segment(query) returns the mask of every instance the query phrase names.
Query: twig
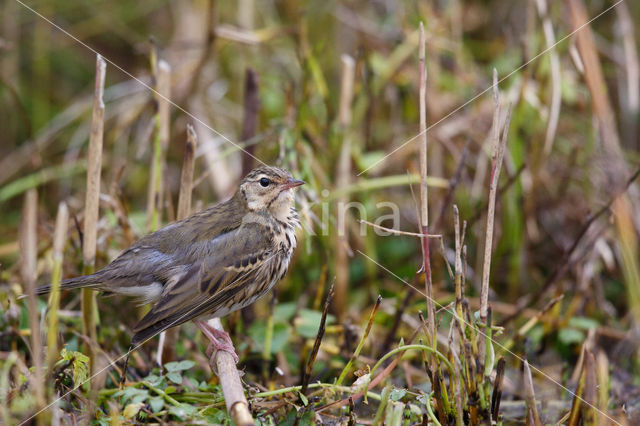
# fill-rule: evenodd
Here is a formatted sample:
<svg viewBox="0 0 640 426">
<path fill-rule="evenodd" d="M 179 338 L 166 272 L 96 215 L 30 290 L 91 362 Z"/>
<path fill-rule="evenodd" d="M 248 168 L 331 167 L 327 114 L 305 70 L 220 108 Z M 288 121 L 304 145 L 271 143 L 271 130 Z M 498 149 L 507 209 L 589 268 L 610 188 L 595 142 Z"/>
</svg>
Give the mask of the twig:
<svg viewBox="0 0 640 426">
<path fill-rule="evenodd" d="M 96 73 L 94 93 L 93 114 L 92 118 L 87 167 L 87 179 L 83 234 L 83 274 L 88 275 L 93 273 L 95 269 L 95 261 L 97 238 L 97 227 L 99 212 L 100 181 L 102 161 L 103 135 L 105 106 L 103 100 L 106 67 L 106 63 L 101 56 L 97 54 L 96 63 Z M 83 334 L 90 338 L 91 344 L 87 345 L 86 349 L 90 359 L 91 373 L 93 377 L 96 370 L 96 355 L 93 346 L 97 341 L 96 323 L 99 319 L 96 302 L 96 292 L 83 287 L 82 294 Z M 97 380 L 93 379 L 90 384 L 95 384 Z"/>
<path fill-rule="evenodd" d="M 45 406 L 45 400 L 42 357 L 42 344 L 38 311 L 35 293 L 35 284 L 37 277 L 37 211 L 38 197 L 35 189 L 30 189 L 26 194 L 24 204 L 20 237 L 21 261 L 21 273 L 23 281 L 23 286 L 27 294 L 28 314 L 31 333 L 31 352 L 34 368 L 34 374 L 31 380 L 31 386 L 35 393 L 37 411 L 41 412 Z M 38 424 L 45 424 L 41 415 L 37 417 Z"/>
<path fill-rule="evenodd" d="M 329 307 L 334 295 L 334 284 L 332 284 L 327 295 L 324 306 L 320 323 L 315 341 L 313 347 L 306 365 L 305 373 L 302 382 L 302 387 L 300 393 L 304 395 L 306 393 L 309 382 L 310 381 L 311 373 L 325 330 L 325 325 Z"/>
<path fill-rule="evenodd" d="M 341 61 L 342 65 L 342 73 L 340 99 L 338 119 L 340 135 L 342 139 L 342 145 L 336 171 L 336 188 L 347 188 L 350 182 L 351 170 L 351 139 L 350 130 L 352 114 L 353 89 L 355 77 L 355 62 L 349 55 L 342 55 Z M 343 213 L 340 217 L 343 223 L 338 223 L 338 231 L 335 242 L 336 248 L 336 283 L 335 310 L 340 321 L 346 309 L 346 302 L 349 272 L 347 240 L 346 230 L 347 214 L 346 209 L 340 208 Z M 345 206 L 349 201 L 347 192 L 338 199 L 340 205 Z"/>
<path fill-rule="evenodd" d="M 378 225 L 362 219 L 359 219 L 358 222 L 364 224 L 368 225 L 372 227 L 392 234 L 419 237 L 421 238 L 426 236 L 428 238 L 438 238 L 438 239 L 442 238 L 442 234 L 424 234 L 398 230 L 391 228 L 383 227 L 385 226 Z"/>
<path fill-rule="evenodd" d="M 217 374 L 220 380 L 226 404 L 227 410 L 237 426 L 246 426 L 255 424 L 250 412 L 249 407 L 235 362 L 234 358 L 229 352 L 223 351 L 217 351 L 215 357 L 215 361 L 217 368 Z M 224 331 L 219 318 L 215 318 L 208 321 L 208 324 L 216 329 Z"/>
</svg>

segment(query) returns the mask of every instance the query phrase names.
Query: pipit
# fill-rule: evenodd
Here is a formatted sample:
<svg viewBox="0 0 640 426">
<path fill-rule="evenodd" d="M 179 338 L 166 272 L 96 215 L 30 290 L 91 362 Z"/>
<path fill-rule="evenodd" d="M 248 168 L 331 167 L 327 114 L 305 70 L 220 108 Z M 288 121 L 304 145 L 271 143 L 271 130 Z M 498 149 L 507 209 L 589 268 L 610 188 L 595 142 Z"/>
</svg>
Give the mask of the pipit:
<svg viewBox="0 0 640 426">
<path fill-rule="evenodd" d="M 104 268 L 91 275 L 68 279 L 61 283 L 61 289 L 89 288 L 111 294 L 134 296 L 144 303 L 153 303 L 151 309 L 134 328 L 133 345 L 141 344 L 158 333 L 193 319 L 210 342 L 208 350 L 212 364 L 217 350 L 229 351 L 238 363 L 238 358 L 228 333 L 209 326 L 205 320 L 216 317 L 221 317 L 251 304 L 264 295 L 286 274 L 292 253 L 296 245 L 295 229 L 299 221 L 294 205 L 293 188 L 305 184 L 283 169 L 265 166 L 253 170 L 243 180 L 232 198 L 165 227 L 140 239 Z M 47 294 L 51 289 L 49 285 L 37 288 L 37 294 Z"/>
</svg>

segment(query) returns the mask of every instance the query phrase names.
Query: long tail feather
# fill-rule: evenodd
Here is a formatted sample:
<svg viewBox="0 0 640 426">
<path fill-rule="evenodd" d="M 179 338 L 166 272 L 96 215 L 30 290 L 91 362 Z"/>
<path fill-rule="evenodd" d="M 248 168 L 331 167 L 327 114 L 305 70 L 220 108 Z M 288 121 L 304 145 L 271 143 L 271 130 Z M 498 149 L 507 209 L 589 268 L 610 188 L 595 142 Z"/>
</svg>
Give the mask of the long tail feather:
<svg viewBox="0 0 640 426">
<path fill-rule="evenodd" d="M 101 282 L 100 278 L 95 275 L 82 276 L 68 279 L 61 282 L 60 288 L 63 290 L 67 290 L 88 287 L 94 287 L 100 284 Z M 51 290 L 51 286 L 52 285 L 49 284 L 39 287 L 35 290 L 36 295 L 41 295 L 49 293 Z"/>
</svg>

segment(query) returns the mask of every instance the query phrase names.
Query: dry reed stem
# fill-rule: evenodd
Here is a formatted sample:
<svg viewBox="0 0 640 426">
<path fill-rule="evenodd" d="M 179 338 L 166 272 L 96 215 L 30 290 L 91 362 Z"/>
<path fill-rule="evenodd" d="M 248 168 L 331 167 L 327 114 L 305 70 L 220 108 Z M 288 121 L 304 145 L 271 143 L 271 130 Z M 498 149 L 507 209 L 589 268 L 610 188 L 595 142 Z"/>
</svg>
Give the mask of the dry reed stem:
<svg viewBox="0 0 640 426">
<path fill-rule="evenodd" d="M 20 238 L 21 266 L 21 273 L 23 281 L 23 289 L 26 290 L 29 322 L 31 334 L 31 353 L 34 370 L 30 386 L 35 393 L 36 405 L 36 411 L 41 412 L 45 406 L 42 353 L 43 350 L 36 296 L 35 295 L 35 285 L 37 277 L 37 210 L 38 198 L 36 190 L 32 188 L 26 192 L 23 210 Z M 37 423 L 42 424 L 46 423 L 41 413 L 37 418 Z"/>
<path fill-rule="evenodd" d="M 222 388 L 227 409 L 237 426 L 246 426 L 255 424 L 249 409 L 249 405 L 245 396 L 243 386 L 233 356 L 229 352 L 223 351 L 217 351 L 215 357 L 215 363 L 217 368 L 217 372 Z M 224 331 L 221 322 L 219 318 L 215 318 L 208 321 L 208 324 L 216 329 Z"/>
<path fill-rule="evenodd" d="M 170 110 L 170 87 L 171 67 L 165 60 L 159 60 L 154 70 L 156 77 L 156 90 L 160 95 L 156 94 L 154 100 L 156 111 L 154 119 L 155 133 L 153 143 L 153 153 L 151 157 L 150 176 L 147 207 L 148 223 L 148 230 L 153 232 L 159 229 L 162 217 L 163 205 L 163 181 L 165 157 L 169 142 Z M 152 51 L 152 62 L 155 62 L 155 47 Z"/>
<path fill-rule="evenodd" d="M 104 118 L 105 108 L 103 100 L 106 67 L 106 63 L 101 56 L 97 54 L 96 63 L 96 73 L 93 104 L 93 111 L 89 144 L 87 171 L 86 197 L 85 204 L 83 234 L 83 274 L 87 275 L 93 273 L 95 269 L 95 261 L 97 238 L 97 227 L 99 212 L 100 181 L 102 161 Z M 95 374 L 96 355 L 92 345 L 97 341 L 97 335 L 96 324 L 98 320 L 98 315 L 95 292 L 89 289 L 83 288 L 82 293 L 83 334 L 90 338 L 91 344 L 86 346 L 87 355 L 90 359 L 91 375 Z M 95 378 L 90 382 L 95 384 Z"/>
<path fill-rule="evenodd" d="M 198 139 L 194 128 L 191 124 L 187 124 L 187 137 L 185 145 L 185 151 L 182 165 L 180 186 L 176 219 L 181 220 L 189 216 L 191 212 L 193 181 L 195 157 Z M 178 337 L 179 327 L 174 327 L 164 332 L 160 333 L 157 353 L 156 358 L 157 363 L 161 365 L 175 358 L 175 354 L 174 347 Z M 166 353 L 164 350 L 165 345 L 167 345 Z"/>
<path fill-rule="evenodd" d="M 585 362 L 584 366 L 585 370 L 585 384 L 583 397 L 584 399 L 582 407 L 582 412 L 583 424 L 586 425 L 595 426 L 598 417 L 595 408 L 597 404 L 597 383 L 596 372 L 595 357 L 591 351 L 587 351 L 585 354 Z"/>
<path fill-rule="evenodd" d="M 336 172 L 336 188 L 344 188 L 349 187 L 351 171 L 351 137 L 349 130 L 351 125 L 353 93 L 355 74 L 355 61 L 348 55 L 342 55 L 341 59 L 342 67 L 341 89 L 338 119 L 340 128 L 340 135 L 342 139 L 342 144 Z M 349 273 L 348 257 L 346 223 L 339 222 L 336 243 L 336 281 L 335 308 L 339 320 L 341 320 L 346 310 L 346 304 Z M 344 205 L 348 204 L 348 194 L 344 193 L 338 201 Z M 341 219 L 346 222 L 347 218 L 346 214 Z"/>
<path fill-rule="evenodd" d="M 609 372 L 609 361 L 605 352 L 601 348 L 597 353 L 596 360 L 596 364 L 598 387 L 598 425 L 608 425 L 610 420 L 604 415 L 608 415 L 609 401 L 609 392 L 610 388 L 609 379 L 610 381 Z"/>
<path fill-rule="evenodd" d="M 548 51 L 550 64 L 551 86 L 551 102 L 544 146 L 544 154 L 548 155 L 551 151 L 555 137 L 559 119 L 561 103 L 561 70 L 559 56 L 557 50 L 552 48 L 556 43 L 556 39 L 551 19 L 549 15 L 547 0 L 536 0 L 537 9 L 542 23 L 545 40 Z"/>
<path fill-rule="evenodd" d="M 255 70 L 249 68 L 246 70 L 245 81 L 244 108 L 243 125 L 241 137 L 242 142 L 250 141 L 257 134 L 260 107 L 259 92 L 259 84 L 258 75 Z M 246 152 L 242 152 L 242 175 L 244 176 L 250 172 L 255 162 L 254 155 L 256 144 L 250 144 L 245 149 Z"/>
<path fill-rule="evenodd" d="M 493 74 L 493 90 L 494 108 L 492 128 L 492 161 L 490 180 L 490 188 L 485 239 L 483 269 L 481 285 L 481 299 L 480 318 L 482 323 L 486 320 L 489 288 L 489 281 L 493 236 L 493 230 L 495 215 L 495 208 L 497 181 L 499 177 L 499 171 L 502 163 L 502 159 L 498 162 L 500 147 L 500 104 L 499 100 L 497 71 L 494 67 Z"/>
<path fill-rule="evenodd" d="M 421 185 L 420 222 L 422 234 L 428 235 L 429 219 L 428 213 L 429 207 L 428 203 L 427 166 L 428 162 L 427 155 L 426 109 L 426 95 L 427 73 L 425 61 L 426 43 L 424 24 L 420 21 L 419 34 L 419 103 L 419 111 L 420 149 L 419 154 Z M 434 303 L 432 295 L 432 286 L 429 243 L 428 238 L 421 238 L 421 244 L 423 255 L 423 270 L 425 277 L 425 286 L 427 313 L 431 338 L 430 345 L 436 348 L 436 335 L 435 312 Z M 433 361 L 436 362 L 434 356 Z"/>
<path fill-rule="evenodd" d="M 537 407 L 530 368 L 527 360 L 525 358 L 524 363 L 524 368 L 523 372 L 525 399 L 527 407 L 527 418 L 533 421 L 533 425 L 538 426 L 542 425 L 538 414 Z"/>
<path fill-rule="evenodd" d="M 69 216 L 67 205 L 63 202 L 59 204 L 54 233 L 53 252 L 53 268 L 51 282 L 51 290 L 49 298 L 49 317 L 47 339 L 47 360 L 49 371 L 51 371 L 57 359 L 58 353 L 58 314 L 60 299 L 60 285 L 62 274 L 63 255 L 67 237 L 68 220 Z"/>
<path fill-rule="evenodd" d="M 185 145 L 185 151 L 182 168 L 177 213 L 177 220 L 183 219 L 189 216 L 191 212 L 191 205 L 195 156 L 198 140 L 194 127 L 190 123 L 187 126 L 187 139 Z"/>
</svg>

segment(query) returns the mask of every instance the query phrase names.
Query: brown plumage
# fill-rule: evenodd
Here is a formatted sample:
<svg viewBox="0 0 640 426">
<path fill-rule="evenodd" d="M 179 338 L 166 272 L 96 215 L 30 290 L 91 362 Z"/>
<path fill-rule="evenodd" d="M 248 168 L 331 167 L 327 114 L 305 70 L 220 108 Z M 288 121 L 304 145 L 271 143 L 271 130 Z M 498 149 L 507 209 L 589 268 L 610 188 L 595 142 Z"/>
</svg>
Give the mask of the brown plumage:
<svg viewBox="0 0 640 426">
<path fill-rule="evenodd" d="M 132 344 L 136 345 L 169 328 L 193 319 L 209 338 L 212 333 L 201 320 L 223 316 L 252 303 L 263 295 L 286 274 L 291 255 L 296 245 L 295 228 L 298 224 L 298 215 L 294 208 L 292 189 L 305 182 L 293 179 L 288 170 L 264 166 L 251 171 L 243 180 L 238 190 L 232 198 L 165 227 L 140 239 L 104 268 L 92 275 L 73 278 L 62 282 L 61 289 L 87 287 L 107 293 L 121 294 L 138 297 L 144 302 L 153 304 L 148 314 L 135 326 Z M 49 285 L 36 289 L 39 295 L 50 291 Z M 219 349 L 230 350 L 227 346 L 213 344 Z M 226 342 L 229 336 L 215 335 Z"/>
</svg>

